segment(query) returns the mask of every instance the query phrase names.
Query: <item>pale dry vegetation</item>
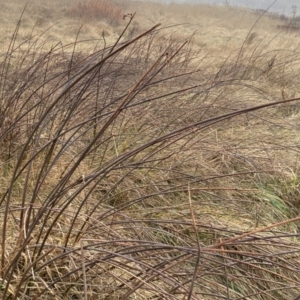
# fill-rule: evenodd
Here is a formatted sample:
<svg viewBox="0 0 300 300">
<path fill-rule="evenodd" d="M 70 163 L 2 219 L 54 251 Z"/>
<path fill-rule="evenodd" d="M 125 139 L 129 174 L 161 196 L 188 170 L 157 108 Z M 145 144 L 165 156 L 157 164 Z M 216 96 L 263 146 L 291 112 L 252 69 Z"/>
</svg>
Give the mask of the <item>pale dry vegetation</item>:
<svg viewBox="0 0 300 300">
<path fill-rule="evenodd" d="M 68 11 L 68 15 L 72 18 L 77 17 L 84 18 L 88 20 L 98 19 L 99 20 L 104 19 L 113 24 L 118 24 L 122 23 L 124 13 L 121 7 L 107 0 L 90 0 L 88 1 L 81 1 L 78 3 L 74 3 Z"/>
<path fill-rule="evenodd" d="M 262 17 L 254 29 L 249 30 L 259 17 L 248 12 L 227 7 L 212 8 L 207 6 L 194 7 L 145 3 L 99 1 L 97 5 L 109 5 L 127 14 L 124 21 L 114 22 L 115 15 L 97 18 L 80 15 L 69 18 L 84 3 L 69 0 L 41 5 L 37 0 L 30 13 L 25 11 L 11 38 L 4 31 L 0 69 L 0 196 L 1 209 L 0 294 L 2 299 L 272 299 L 298 299 L 300 275 L 300 225 L 299 122 L 300 54 L 297 50 L 298 37 L 278 30 L 280 20 Z M 13 14 L 22 11 L 24 2 L 3 2 L 4 11 L 14 8 L 5 21 L 12 28 Z M 191 15 L 190 22 L 196 19 L 197 8 L 203 15 L 200 21 L 208 28 L 195 32 L 198 23 L 184 24 L 184 12 Z M 250 26 L 234 30 L 234 23 L 247 17 Z M 41 11 L 48 11 L 48 22 L 36 23 Z M 209 14 L 223 23 L 209 24 Z M 169 26 L 171 15 L 179 25 Z M 226 42 L 221 32 L 232 38 Z M 61 17 L 59 25 L 55 25 L 57 17 Z M 156 20 L 164 24 L 155 27 Z M 142 14 L 146 6 L 148 15 Z"/>
</svg>

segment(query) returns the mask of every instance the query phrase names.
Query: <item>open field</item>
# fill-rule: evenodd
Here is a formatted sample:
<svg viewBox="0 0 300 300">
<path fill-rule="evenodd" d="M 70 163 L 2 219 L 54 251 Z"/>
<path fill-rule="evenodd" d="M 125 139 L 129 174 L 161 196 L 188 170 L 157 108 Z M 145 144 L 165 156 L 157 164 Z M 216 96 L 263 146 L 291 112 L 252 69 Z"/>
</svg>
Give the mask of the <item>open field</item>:
<svg viewBox="0 0 300 300">
<path fill-rule="evenodd" d="M 30 2 L 22 15 L 26 0 L 1 1 L 0 88 L 0 241 L 0 295 L 2 299 L 108 299 L 258 299 L 299 299 L 300 291 L 300 152 L 300 33 L 277 16 L 229 7 L 165 5 L 149 2 L 92 0 L 88 1 L 56 0 L 47 3 L 37 0 Z"/>
</svg>

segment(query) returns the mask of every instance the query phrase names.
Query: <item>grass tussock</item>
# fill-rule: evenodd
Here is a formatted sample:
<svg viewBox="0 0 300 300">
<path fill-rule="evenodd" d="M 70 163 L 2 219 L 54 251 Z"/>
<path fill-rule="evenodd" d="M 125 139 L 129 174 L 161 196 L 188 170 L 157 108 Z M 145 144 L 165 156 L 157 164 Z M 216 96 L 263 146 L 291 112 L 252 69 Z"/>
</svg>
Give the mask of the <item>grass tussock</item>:
<svg viewBox="0 0 300 300">
<path fill-rule="evenodd" d="M 0 255 L 1 299 L 276 299 L 293 299 L 299 295 L 300 242 L 299 237 L 299 156 L 299 95 L 294 92 L 298 88 L 300 53 L 272 47 L 273 40 L 260 40 L 250 32 L 242 46 L 226 58 L 210 57 L 194 46 L 193 37 L 182 39 L 175 37 L 172 27 L 162 28 L 156 26 L 128 40 L 124 38 L 130 27 L 133 16 L 129 15 L 129 24 L 114 45 L 95 48 L 92 53 L 82 52 L 81 39 L 66 45 L 60 43 L 46 49 L 45 44 L 33 35 L 21 44 L 17 44 L 18 26 L 0 65 L 0 205 L 1 246 Z"/>
<path fill-rule="evenodd" d="M 122 8 L 111 1 L 105 0 L 90 0 L 86 1 L 79 1 L 78 3 L 74 4 L 69 8 L 68 13 L 71 17 L 78 17 L 83 18 L 89 20 L 98 20 L 105 19 L 106 21 L 115 25 L 121 24 L 124 16 L 124 13 Z"/>
</svg>

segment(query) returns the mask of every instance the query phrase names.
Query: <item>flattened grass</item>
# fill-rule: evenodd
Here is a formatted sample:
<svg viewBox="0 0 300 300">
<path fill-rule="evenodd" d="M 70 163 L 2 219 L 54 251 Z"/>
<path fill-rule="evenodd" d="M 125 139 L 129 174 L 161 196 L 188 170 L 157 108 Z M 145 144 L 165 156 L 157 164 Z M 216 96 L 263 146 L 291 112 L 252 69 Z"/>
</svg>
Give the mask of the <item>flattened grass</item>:
<svg viewBox="0 0 300 300">
<path fill-rule="evenodd" d="M 1 108 L 0 112 L 1 170 L 0 182 L 1 208 L 1 295 L 3 299 L 62 299 L 71 298 L 94 299 L 146 299 L 153 298 L 176 299 L 279 299 L 295 298 L 299 292 L 299 224 L 297 195 L 298 181 L 298 119 L 296 86 L 299 55 L 296 51 L 272 50 L 272 42 L 252 42 L 227 58 L 213 59 L 194 46 L 192 38 L 182 40 L 174 37 L 172 29 L 155 27 L 127 41 L 120 39 L 113 45 L 95 48 L 92 53 L 83 52 L 80 39 L 69 45 L 58 44 L 47 49 L 43 41 L 31 37 L 22 45 L 16 44 L 18 27 L 0 66 Z"/>
</svg>

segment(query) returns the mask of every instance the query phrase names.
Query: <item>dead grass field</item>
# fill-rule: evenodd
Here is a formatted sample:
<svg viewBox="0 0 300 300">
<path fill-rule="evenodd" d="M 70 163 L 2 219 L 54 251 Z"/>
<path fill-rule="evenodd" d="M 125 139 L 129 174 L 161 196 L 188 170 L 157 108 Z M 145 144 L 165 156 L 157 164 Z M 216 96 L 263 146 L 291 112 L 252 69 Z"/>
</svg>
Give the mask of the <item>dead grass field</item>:
<svg viewBox="0 0 300 300">
<path fill-rule="evenodd" d="M 0 67 L 0 218 L 1 233 L 0 258 L 0 294 L 3 299 L 232 299 L 298 299 L 300 275 L 300 172 L 299 168 L 300 74 L 299 32 L 280 29 L 283 21 L 269 14 L 261 16 L 250 11 L 229 7 L 166 5 L 148 2 L 95 0 L 89 1 L 61 0 L 30 2 L 21 18 L 26 1 L 2 1 L 0 15 L 1 52 Z"/>
</svg>

